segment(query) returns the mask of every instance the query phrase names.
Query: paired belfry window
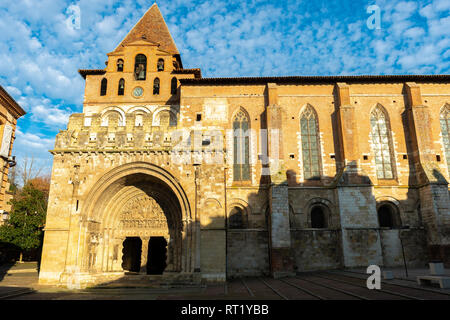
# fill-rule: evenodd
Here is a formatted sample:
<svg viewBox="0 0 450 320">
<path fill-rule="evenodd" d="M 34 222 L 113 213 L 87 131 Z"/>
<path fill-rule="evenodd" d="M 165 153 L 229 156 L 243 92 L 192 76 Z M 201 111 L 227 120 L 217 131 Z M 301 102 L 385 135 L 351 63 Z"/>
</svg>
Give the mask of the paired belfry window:
<svg viewBox="0 0 450 320">
<path fill-rule="evenodd" d="M 371 135 L 373 146 L 373 151 L 375 155 L 376 170 L 378 179 L 394 179 L 394 173 L 392 159 L 392 145 L 390 136 L 390 132 L 389 123 L 387 119 L 387 115 L 381 107 L 376 107 L 371 113 L 370 117 L 371 127 Z"/>
<path fill-rule="evenodd" d="M 146 78 L 146 72 L 147 60 L 146 56 L 142 54 L 138 54 L 135 58 L 135 79 L 138 80 L 145 80 Z"/>
<path fill-rule="evenodd" d="M 118 59 L 117 64 L 117 71 L 119 72 L 123 72 L 124 62 L 122 59 Z"/>
<path fill-rule="evenodd" d="M 233 123 L 233 140 L 234 144 L 233 148 L 234 152 L 233 173 L 233 177 L 234 181 L 246 181 L 250 180 L 250 174 L 249 151 L 249 118 L 243 110 L 240 110 L 234 118 Z"/>
<path fill-rule="evenodd" d="M 157 63 L 157 70 L 160 71 L 164 71 L 164 59 L 160 58 Z"/>
<path fill-rule="evenodd" d="M 443 141 L 445 154 L 448 168 L 448 172 L 450 176 L 450 106 L 446 105 L 443 109 L 440 115 L 440 121 Z"/>
<path fill-rule="evenodd" d="M 119 80 L 118 95 L 124 95 L 125 81 L 123 78 Z"/>
<path fill-rule="evenodd" d="M 105 78 L 103 78 L 101 82 L 100 94 L 101 96 L 105 96 L 107 92 L 107 79 Z"/>
<path fill-rule="evenodd" d="M 304 179 L 319 179 L 321 167 L 320 162 L 320 149 L 318 125 L 317 117 L 315 111 L 309 106 L 307 106 L 300 116 L 301 138 L 302 151 L 303 169 Z"/>
</svg>

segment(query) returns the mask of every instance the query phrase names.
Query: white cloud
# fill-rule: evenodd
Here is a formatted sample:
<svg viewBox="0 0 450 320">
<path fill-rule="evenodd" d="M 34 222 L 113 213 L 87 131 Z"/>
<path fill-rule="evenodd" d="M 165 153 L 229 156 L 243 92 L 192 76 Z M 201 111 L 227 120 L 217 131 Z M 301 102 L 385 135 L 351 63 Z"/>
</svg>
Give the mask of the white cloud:
<svg viewBox="0 0 450 320">
<path fill-rule="evenodd" d="M 276 2 L 257 0 L 243 2 L 239 1 L 173 0 L 158 3 L 182 57 L 185 67 L 201 67 L 204 77 L 303 75 L 418 73 L 448 73 L 450 66 L 449 58 L 450 0 L 440 0 L 419 2 L 379 0 L 375 1 L 381 8 L 381 30 L 369 30 L 366 25 L 368 3 L 313 1 L 286 1 Z M 83 97 L 84 81 L 76 71 L 81 68 L 103 68 L 107 53 L 114 49 L 152 4 L 153 0 L 68 0 L 64 1 L 44 0 L 17 0 L 0 2 L 0 82 L 29 113 L 21 120 L 29 148 L 47 148 L 59 129 L 64 129 L 69 115 L 73 112 L 80 111 Z M 81 14 L 80 29 L 68 28 L 66 10 L 71 5 L 79 5 Z M 46 135 L 37 133 L 40 126 L 54 129 Z"/>
</svg>

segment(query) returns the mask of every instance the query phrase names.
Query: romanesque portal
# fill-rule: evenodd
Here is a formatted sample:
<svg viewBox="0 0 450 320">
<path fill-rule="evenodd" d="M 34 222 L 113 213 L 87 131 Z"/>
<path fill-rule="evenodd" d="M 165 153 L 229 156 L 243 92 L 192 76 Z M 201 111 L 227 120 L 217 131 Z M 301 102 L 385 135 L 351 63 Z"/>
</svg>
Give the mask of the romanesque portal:
<svg viewBox="0 0 450 320">
<path fill-rule="evenodd" d="M 87 223 L 87 231 L 84 236 L 87 242 L 86 251 L 82 265 L 83 269 L 106 272 L 123 270 L 136 273 L 147 274 L 161 274 L 165 272 L 179 272 L 183 270 L 182 262 L 183 232 L 185 235 L 187 230 L 183 230 L 182 215 L 182 210 L 178 199 L 171 188 L 163 181 L 151 175 L 143 173 L 134 173 L 118 178 L 104 189 L 99 196 L 93 203 L 90 209 L 91 217 Z"/>
</svg>

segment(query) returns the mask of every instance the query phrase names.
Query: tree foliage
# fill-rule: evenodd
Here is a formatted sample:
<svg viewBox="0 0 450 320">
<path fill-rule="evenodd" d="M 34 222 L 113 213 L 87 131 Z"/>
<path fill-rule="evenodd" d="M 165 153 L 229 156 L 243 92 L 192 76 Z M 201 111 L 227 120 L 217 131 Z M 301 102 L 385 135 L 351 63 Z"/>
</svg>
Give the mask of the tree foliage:
<svg viewBox="0 0 450 320">
<path fill-rule="evenodd" d="M 44 179 L 37 178 L 29 181 L 15 197 L 11 200 L 12 210 L 9 218 L 4 225 L 0 226 L 0 242 L 10 243 L 20 248 L 25 251 L 39 248 L 41 246 L 43 230 L 42 229 L 44 225 L 48 198 L 48 187 Z"/>
</svg>

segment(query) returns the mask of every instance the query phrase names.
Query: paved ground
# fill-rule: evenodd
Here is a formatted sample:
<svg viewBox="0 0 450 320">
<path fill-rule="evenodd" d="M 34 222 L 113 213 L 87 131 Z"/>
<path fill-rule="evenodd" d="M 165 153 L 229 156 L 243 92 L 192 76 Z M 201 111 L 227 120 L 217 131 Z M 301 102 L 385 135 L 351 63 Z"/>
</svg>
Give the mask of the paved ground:
<svg viewBox="0 0 450 320">
<path fill-rule="evenodd" d="M 430 272 L 426 269 L 410 269 L 407 278 L 404 269 L 388 269 L 395 274 L 395 280 L 382 280 L 381 290 L 369 290 L 366 286 L 367 275 L 363 269 L 325 271 L 309 273 L 302 273 L 295 277 L 279 279 L 263 278 L 255 278 L 233 279 L 224 284 L 185 288 L 97 288 L 82 290 L 71 290 L 56 288 L 42 287 L 37 284 L 38 275 L 35 263 L 25 263 L 12 266 L 0 267 L 0 299 L 29 300 L 184 300 L 188 299 L 211 300 L 238 300 L 242 299 L 269 300 L 326 300 L 330 299 L 349 300 L 420 300 L 424 299 L 441 300 L 450 300 L 450 289 L 440 289 L 436 287 L 419 287 L 414 279 L 418 275 L 424 275 Z"/>
</svg>

